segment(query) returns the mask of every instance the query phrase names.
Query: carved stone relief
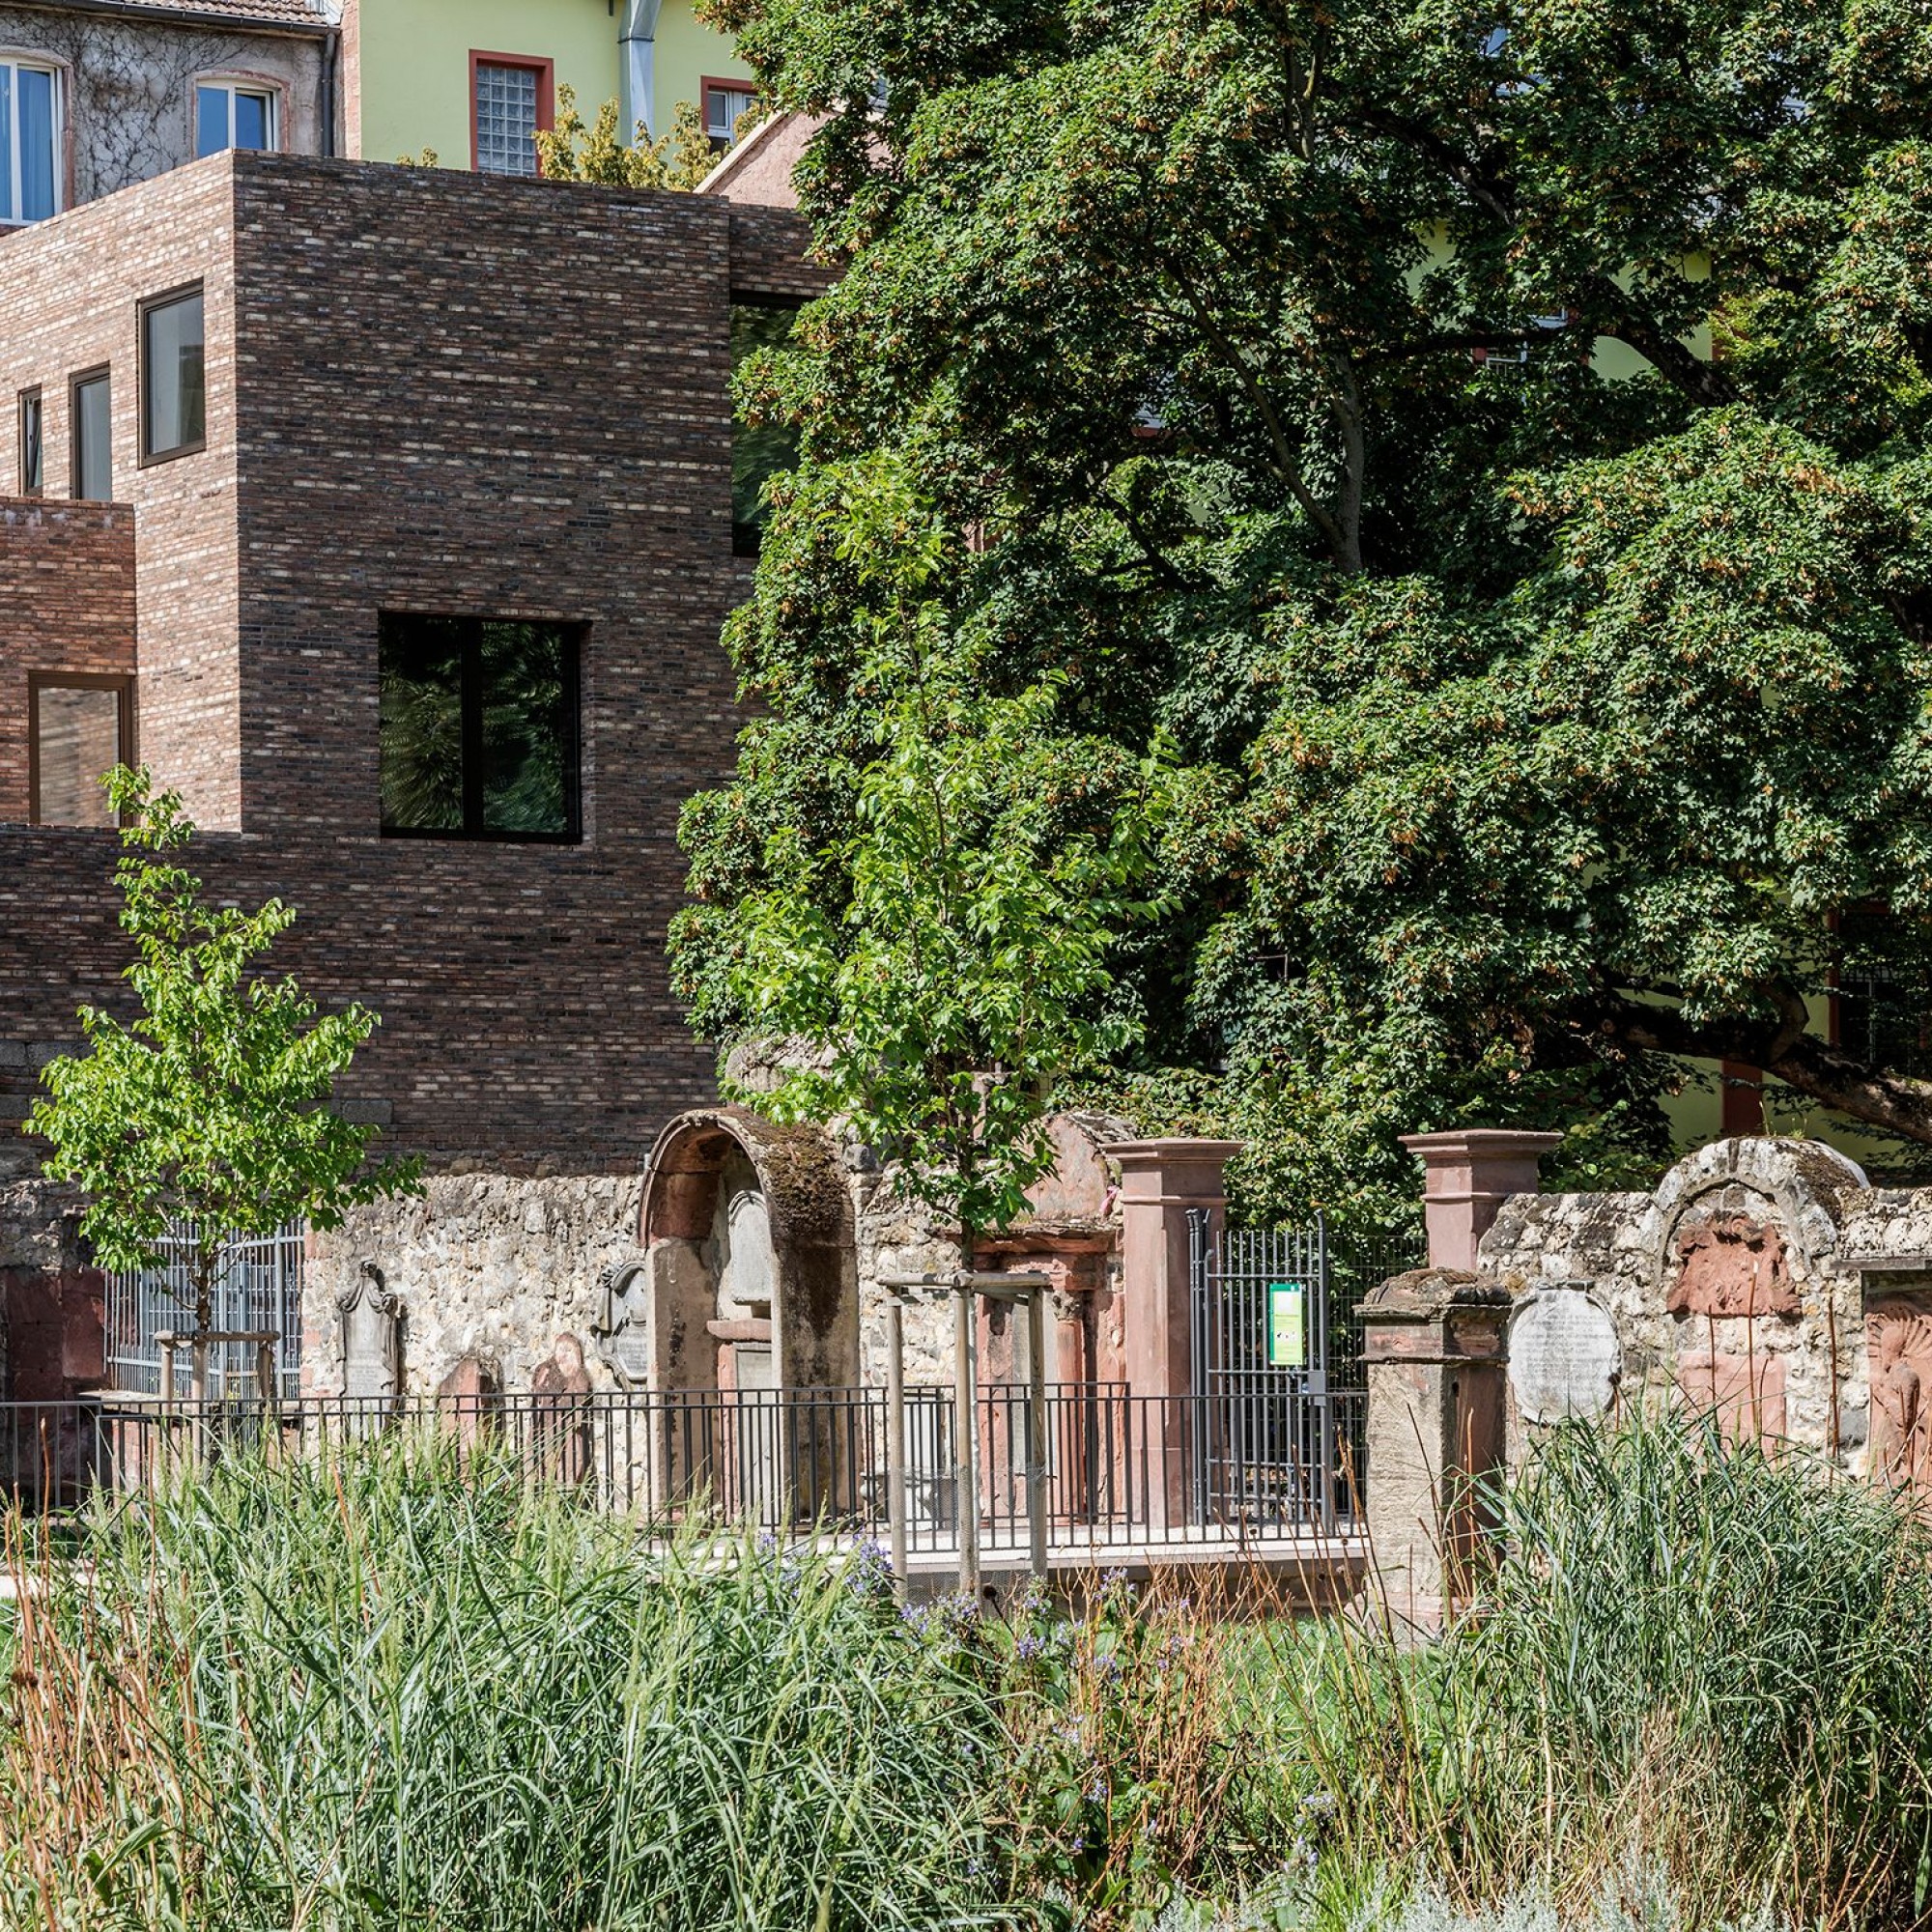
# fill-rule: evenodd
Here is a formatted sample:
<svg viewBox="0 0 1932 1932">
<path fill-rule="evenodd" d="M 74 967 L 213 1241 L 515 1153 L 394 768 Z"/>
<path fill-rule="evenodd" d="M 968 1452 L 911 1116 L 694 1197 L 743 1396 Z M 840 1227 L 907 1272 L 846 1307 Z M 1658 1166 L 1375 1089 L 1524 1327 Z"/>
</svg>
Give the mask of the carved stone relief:
<svg viewBox="0 0 1932 1932">
<path fill-rule="evenodd" d="M 1693 1211 L 1681 1222 L 1677 1238 L 1678 1276 L 1667 1300 L 1668 1313 L 1719 1319 L 1800 1316 L 1803 1303 L 1791 1277 L 1783 1235 L 1776 1225 L 1744 1212 Z"/>
<path fill-rule="evenodd" d="M 1923 1291 L 1874 1297 L 1866 1307 L 1866 1333 L 1871 1387 L 1869 1467 L 1873 1475 L 1890 1483 L 1932 1490 L 1932 1293 Z"/>
</svg>

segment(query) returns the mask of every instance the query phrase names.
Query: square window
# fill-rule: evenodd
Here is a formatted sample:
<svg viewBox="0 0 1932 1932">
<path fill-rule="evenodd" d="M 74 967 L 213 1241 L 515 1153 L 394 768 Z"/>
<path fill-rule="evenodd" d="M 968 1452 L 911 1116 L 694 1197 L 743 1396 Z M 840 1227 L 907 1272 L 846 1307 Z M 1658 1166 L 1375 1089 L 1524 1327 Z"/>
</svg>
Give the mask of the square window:
<svg viewBox="0 0 1932 1932">
<path fill-rule="evenodd" d="M 36 824 L 106 828 L 117 823 L 99 781 L 108 771 L 130 758 L 131 687 L 128 679 L 52 673 L 30 676 L 29 782 L 31 818 Z"/>
<path fill-rule="evenodd" d="M 35 497 L 43 494 L 44 477 L 43 412 L 42 393 L 38 387 L 21 392 L 18 398 L 18 477 L 19 493 L 22 497 Z"/>
<path fill-rule="evenodd" d="M 714 152 L 721 153 L 729 148 L 736 139 L 739 119 L 753 106 L 756 92 L 749 83 L 706 81 L 703 85 L 705 133 Z"/>
<path fill-rule="evenodd" d="M 219 81 L 197 83 L 195 104 L 197 159 L 229 149 L 270 151 L 274 149 L 274 96 L 267 90 Z"/>
<path fill-rule="evenodd" d="M 385 835 L 573 842 L 580 835 L 578 678 L 582 629 L 554 623 L 384 613 L 379 638 L 381 822 Z"/>
<path fill-rule="evenodd" d="M 59 212 L 62 169 L 58 77 L 52 70 L 13 61 L 0 61 L 0 223 L 24 223 L 45 219 Z"/>
<path fill-rule="evenodd" d="M 532 178 L 538 173 L 535 134 L 551 126 L 548 67 L 477 58 L 473 59 L 473 164 L 479 172 Z"/>
<path fill-rule="evenodd" d="M 111 412 L 111 386 L 109 373 L 103 369 L 73 378 L 71 389 L 71 495 L 77 500 L 112 500 Z"/>
<path fill-rule="evenodd" d="M 203 449 L 206 414 L 203 290 L 198 286 L 143 303 L 140 310 L 142 463 Z"/>
</svg>

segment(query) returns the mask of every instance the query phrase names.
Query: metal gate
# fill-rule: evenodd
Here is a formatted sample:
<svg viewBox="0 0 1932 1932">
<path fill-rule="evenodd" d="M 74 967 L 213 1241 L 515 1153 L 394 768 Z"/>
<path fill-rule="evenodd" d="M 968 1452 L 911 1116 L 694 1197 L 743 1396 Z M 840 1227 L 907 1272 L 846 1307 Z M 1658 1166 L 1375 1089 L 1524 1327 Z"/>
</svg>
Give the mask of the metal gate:
<svg viewBox="0 0 1932 1932">
<path fill-rule="evenodd" d="M 213 1332 L 273 1332 L 276 1336 L 277 1399 L 288 1400 L 298 1395 L 304 1227 L 297 1221 L 267 1236 L 225 1241 L 213 1297 Z M 161 1386 L 161 1332 L 185 1333 L 192 1328 L 194 1302 L 190 1263 L 194 1245 L 190 1229 L 173 1229 L 162 1244 L 168 1262 L 163 1270 L 111 1273 L 107 1282 L 106 1362 L 108 1387 L 118 1391 L 157 1394 Z M 248 1345 L 214 1345 L 208 1351 L 209 1396 L 217 1399 L 235 1396 L 257 1398 L 255 1350 Z"/>
<path fill-rule="evenodd" d="M 1290 1521 L 1333 1525 L 1343 1464 L 1329 1368 L 1331 1285 L 1326 1228 L 1319 1216 L 1312 1227 L 1213 1231 L 1208 1215 L 1200 1214 L 1191 1229 L 1192 1467 L 1202 1521 L 1248 1528 Z"/>
</svg>

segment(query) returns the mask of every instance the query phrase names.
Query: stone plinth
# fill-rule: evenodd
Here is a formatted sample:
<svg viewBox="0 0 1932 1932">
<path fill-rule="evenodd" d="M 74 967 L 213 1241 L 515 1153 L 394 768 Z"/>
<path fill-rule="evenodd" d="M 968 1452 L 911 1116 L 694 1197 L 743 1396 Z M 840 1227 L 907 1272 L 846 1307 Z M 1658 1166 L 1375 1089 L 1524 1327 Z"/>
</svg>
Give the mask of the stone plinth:
<svg viewBox="0 0 1932 1932">
<path fill-rule="evenodd" d="M 1505 1328 L 1512 1301 L 1508 1293 L 1466 1271 L 1430 1267 L 1396 1276 L 1369 1294 L 1361 1309 L 1368 1387 L 1366 1505 L 1376 1604 L 1402 1629 L 1437 1630 L 1451 1607 L 1465 1596 L 1488 1514 L 1472 1485 L 1500 1468 L 1505 1447 Z"/>
<path fill-rule="evenodd" d="M 1122 1363 L 1132 1397 L 1164 1399 L 1145 1412 L 1145 1435 L 1151 1460 L 1157 1444 L 1166 1492 L 1150 1496 L 1151 1514 L 1165 1509 L 1173 1521 L 1186 1520 L 1186 1453 L 1191 1435 L 1185 1398 L 1193 1393 L 1190 1255 L 1198 1218 L 1202 1236 L 1209 1237 L 1225 1207 L 1224 1165 L 1241 1145 L 1231 1141 L 1173 1139 L 1112 1143 L 1102 1150 L 1121 1169 Z"/>
</svg>

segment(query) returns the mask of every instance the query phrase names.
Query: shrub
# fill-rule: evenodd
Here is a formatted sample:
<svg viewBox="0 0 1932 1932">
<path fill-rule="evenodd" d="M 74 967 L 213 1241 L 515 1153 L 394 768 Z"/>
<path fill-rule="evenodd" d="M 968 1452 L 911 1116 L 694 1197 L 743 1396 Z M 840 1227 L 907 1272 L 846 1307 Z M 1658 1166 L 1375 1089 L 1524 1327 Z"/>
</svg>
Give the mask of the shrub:
<svg viewBox="0 0 1932 1932">
<path fill-rule="evenodd" d="M 1601 1910 L 1605 1878 L 1627 1870 L 1662 1876 L 1690 1925 L 1737 1921 L 1768 1908 L 1802 1923 L 1913 1923 L 1923 1914 L 1932 1871 L 1932 1536 L 1904 1501 L 1791 1453 L 1722 1444 L 1712 1433 L 1651 1422 L 1609 1435 L 1580 1427 L 1557 1433 L 1524 1480 L 1499 1498 L 1504 1555 L 1474 1611 L 1438 1645 L 1406 1650 L 1386 1631 L 1360 1627 L 1301 1641 L 1285 1661 L 1287 1754 L 1302 1766 L 1303 1795 L 1333 1803 L 1328 1857 L 1357 1870 L 1421 1871 L 1462 1905 L 1497 1904 L 1525 1887 L 1572 1913 Z"/>
</svg>

